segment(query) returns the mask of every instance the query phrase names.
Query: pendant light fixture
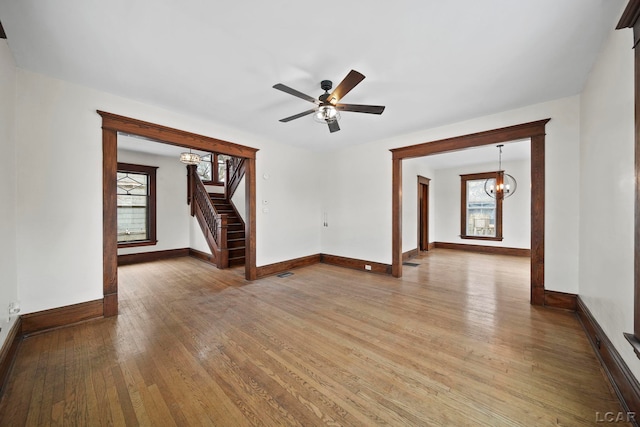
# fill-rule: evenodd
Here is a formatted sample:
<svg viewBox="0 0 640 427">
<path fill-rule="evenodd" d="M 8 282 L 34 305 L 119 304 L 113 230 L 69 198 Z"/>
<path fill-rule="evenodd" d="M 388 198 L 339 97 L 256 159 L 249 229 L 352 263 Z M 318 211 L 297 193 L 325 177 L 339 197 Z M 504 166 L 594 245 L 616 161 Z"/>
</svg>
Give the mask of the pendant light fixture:
<svg viewBox="0 0 640 427">
<path fill-rule="evenodd" d="M 499 148 L 499 168 L 495 180 L 492 178 L 486 180 L 484 186 L 485 193 L 489 196 L 496 199 L 503 199 L 509 197 L 514 194 L 517 188 L 517 182 L 513 176 L 504 172 L 501 165 L 502 151 L 504 144 L 500 144 L 496 147 Z"/>
<path fill-rule="evenodd" d="M 192 153 L 191 149 L 190 148 L 189 152 L 184 152 L 180 154 L 180 162 L 181 162 L 188 165 L 196 165 L 200 163 L 201 161 L 201 157 L 200 155 L 196 153 Z"/>
</svg>

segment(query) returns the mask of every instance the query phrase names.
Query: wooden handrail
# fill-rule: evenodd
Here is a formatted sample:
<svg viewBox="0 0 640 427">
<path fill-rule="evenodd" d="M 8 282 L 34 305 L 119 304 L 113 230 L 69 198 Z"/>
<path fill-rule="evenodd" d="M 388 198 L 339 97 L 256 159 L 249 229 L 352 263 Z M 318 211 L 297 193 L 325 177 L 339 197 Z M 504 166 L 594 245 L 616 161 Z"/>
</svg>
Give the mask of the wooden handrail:
<svg viewBox="0 0 640 427">
<path fill-rule="evenodd" d="M 245 173 L 245 163 L 244 158 L 234 157 L 230 157 L 226 162 L 227 173 L 227 177 L 225 189 L 226 196 L 229 201 L 235 192 L 241 180 Z"/>
<path fill-rule="evenodd" d="M 216 210 L 205 187 L 197 173 L 197 167 L 194 165 L 187 166 L 188 172 L 188 202 L 191 206 L 191 215 L 196 217 L 203 232 L 208 245 L 211 250 L 218 268 L 228 268 L 228 255 L 227 236 L 228 218 L 227 214 L 219 214 Z"/>
</svg>

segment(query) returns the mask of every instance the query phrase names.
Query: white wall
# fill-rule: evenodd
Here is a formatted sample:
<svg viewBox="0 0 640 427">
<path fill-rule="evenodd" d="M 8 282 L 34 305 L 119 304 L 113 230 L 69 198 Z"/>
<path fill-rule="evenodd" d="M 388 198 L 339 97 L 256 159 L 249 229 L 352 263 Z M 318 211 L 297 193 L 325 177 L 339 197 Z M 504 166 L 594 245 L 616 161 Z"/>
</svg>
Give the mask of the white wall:
<svg viewBox="0 0 640 427">
<path fill-rule="evenodd" d="M 321 253 L 321 235 L 319 215 L 322 209 L 321 190 L 321 169 L 324 165 L 319 161 L 316 153 L 289 146 L 275 145 L 257 152 L 256 169 L 257 213 L 256 218 L 258 261 L 259 266 L 305 256 Z M 295 246 L 290 244 L 296 242 Z"/>
<path fill-rule="evenodd" d="M 348 147 L 333 153 L 326 154 L 322 161 L 325 187 L 323 199 L 323 211 L 327 213 L 329 227 L 322 228 L 322 253 L 385 263 L 391 263 L 391 201 L 392 197 L 391 174 L 392 167 L 391 154 L 382 143 L 373 143 L 364 145 Z"/>
<path fill-rule="evenodd" d="M 546 243 L 545 264 L 545 289 L 574 293 L 578 293 L 579 144 L 579 96 L 574 96 L 410 134 L 340 150 L 331 154 L 332 163 L 327 184 L 332 191 L 325 191 L 324 205 L 330 210 L 330 227 L 323 232 L 322 248 L 324 252 L 344 256 L 386 263 L 391 263 L 391 156 L 390 149 L 549 118 L 553 119 L 546 125 L 546 172 L 545 239 Z M 551 185 L 559 182 L 563 185 Z"/>
<path fill-rule="evenodd" d="M 633 268 L 634 204 L 634 83 L 633 43 L 632 30 L 613 31 L 590 74 L 581 98 L 581 135 L 580 248 L 580 296 L 637 378 L 640 378 L 640 362 L 623 336 L 623 332 L 633 332 L 633 313 L 634 285 Z"/>
<path fill-rule="evenodd" d="M 243 177 L 240 182 L 235 192 L 232 197 L 232 202 L 245 223 L 247 218 L 246 211 L 246 199 L 245 201 L 246 193 L 245 189 L 246 181 L 244 177 Z"/>
<path fill-rule="evenodd" d="M 3 344 L 12 325 L 15 320 L 15 315 L 9 321 L 8 310 L 8 304 L 18 300 L 17 284 L 16 247 L 16 228 L 17 224 L 16 209 L 16 160 L 15 123 L 14 106 L 16 98 L 16 76 L 14 60 L 5 40 L 0 40 L 0 182 L 0 329 L 0 346 Z"/>
<path fill-rule="evenodd" d="M 529 249 L 531 240 L 530 226 L 531 222 L 530 194 L 531 178 L 531 169 L 529 159 L 519 161 L 503 161 L 503 170 L 514 177 L 517 182 L 517 188 L 515 194 L 503 200 L 503 241 L 495 241 L 464 239 L 460 238 L 461 186 L 461 174 L 479 173 L 497 170 L 495 163 L 471 165 L 461 167 L 436 170 L 435 175 L 434 187 L 436 204 L 434 219 L 436 231 L 433 241 L 441 242 Z"/>
<path fill-rule="evenodd" d="M 101 119 L 95 110 L 102 110 L 222 139 L 258 148 L 257 165 L 258 177 L 268 170 L 271 175 L 270 182 L 259 178 L 257 185 L 257 200 L 267 199 L 271 201 L 269 214 L 257 214 L 257 264 L 262 265 L 320 252 L 320 234 L 317 218 L 320 207 L 318 174 L 312 153 L 297 149 L 289 151 L 289 147 L 216 124 L 214 120 L 186 116 L 160 108 L 18 69 L 17 74 L 16 131 L 17 163 L 17 271 L 19 295 L 25 313 L 102 298 L 102 180 Z"/>
<path fill-rule="evenodd" d="M 189 231 L 190 208 L 187 202 L 187 181 L 185 165 L 179 162 L 177 158 L 123 150 L 118 150 L 118 162 L 128 163 L 158 167 L 156 171 L 156 231 L 158 243 L 152 246 L 143 246 L 117 249 L 119 255 L 175 249 L 188 248 L 190 244 Z"/>
</svg>

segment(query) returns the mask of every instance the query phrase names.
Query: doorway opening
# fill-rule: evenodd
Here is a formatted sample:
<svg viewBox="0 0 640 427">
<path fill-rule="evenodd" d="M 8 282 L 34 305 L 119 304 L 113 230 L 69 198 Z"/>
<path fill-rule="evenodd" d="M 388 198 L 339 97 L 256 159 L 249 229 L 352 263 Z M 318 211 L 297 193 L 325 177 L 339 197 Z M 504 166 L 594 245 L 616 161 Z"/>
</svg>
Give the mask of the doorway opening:
<svg viewBox="0 0 640 427">
<path fill-rule="evenodd" d="M 418 222 L 418 243 L 417 247 L 419 252 L 428 251 L 429 249 L 429 185 L 430 179 L 422 176 L 418 176 Z"/>
<path fill-rule="evenodd" d="M 103 317 L 118 315 L 117 234 L 117 199 L 116 192 L 117 170 L 117 142 L 119 132 L 190 149 L 221 153 L 245 159 L 245 200 L 246 212 L 245 233 L 246 237 L 245 262 L 245 279 L 254 281 L 257 277 L 256 256 L 256 186 L 255 163 L 257 149 L 218 139 L 113 114 L 108 112 L 98 111 L 102 119 L 103 177 Z"/>
<path fill-rule="evenodd" d="M 430 142 L 399 148 L 391 149 L 392 155 L 392 276 L 397 277 L 402 277 L 402 160 L 461 150 L 477 147 L 522 139 L 530 138 L 531 162 L 531 279 L 530 301 L 532 305 L 545 305 L 544 272 L 545 180 L 545 125 L 551 119 L 546 119 L 538 121 Z"/>
</svg>

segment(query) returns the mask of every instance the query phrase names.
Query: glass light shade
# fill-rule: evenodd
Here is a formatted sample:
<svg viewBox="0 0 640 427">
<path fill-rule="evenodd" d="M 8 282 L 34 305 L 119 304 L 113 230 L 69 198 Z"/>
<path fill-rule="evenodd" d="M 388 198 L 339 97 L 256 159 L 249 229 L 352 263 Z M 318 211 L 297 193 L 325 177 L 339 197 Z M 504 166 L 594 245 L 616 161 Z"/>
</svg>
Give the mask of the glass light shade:
<svg viewBox="0 0 640 427">
<path fill-rule="evenodd" d="M 188 165 L 196 165 L 200 163 L 201 159 L 200 155 L 196 153 L 188 152 L 182 152 L 180 156 L 180 162 L 181 162 Z"/>
<path fill-rule="evenodd" d="M 509 174 L 502 172 L 502 182 L 498 182 L 496 186 L 494 179 L 487 179 L 485 182 L 484 189 L 486 194 L 493 198 L 497 198 L 502 199 L 509 197 L 515 193 L 517 188 L 517 182 L 514 177 Z"/>
<path fill-rule="evenodd" d="M 326 123 L 330 121 L 336 121 L 340 119 L 340 116 L 338 111 L 334 106 L 330 105 L 321 105 L 318 109 L 313 116 L 315 121 L 322 123 Z"/>
</svg>

